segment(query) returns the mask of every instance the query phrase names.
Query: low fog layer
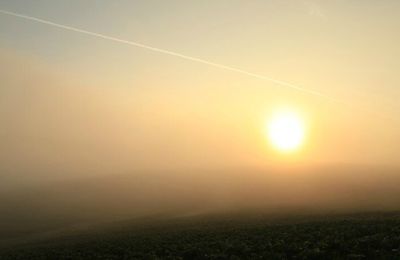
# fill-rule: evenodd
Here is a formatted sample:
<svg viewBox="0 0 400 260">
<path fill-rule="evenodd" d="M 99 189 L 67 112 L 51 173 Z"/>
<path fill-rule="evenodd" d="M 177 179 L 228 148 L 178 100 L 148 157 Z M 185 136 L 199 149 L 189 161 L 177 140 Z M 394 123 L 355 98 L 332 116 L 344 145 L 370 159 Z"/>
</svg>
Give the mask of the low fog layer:
<svg viewBox="0 0 400 260">
<path fill-rule="evenodd" d="M 278 170 L 274 169 L 256 170 L 247 169 L 235 170 L 176 172 L 142 172 L 93 178 L 77 181 L 51 183 L 17 191 L 2 193 L 0 202 L 2 206 L 0 212 L 1 237 L 8 238 L 84 225 L 157 215 L 165 217 L 180 217 L 242 211 L 242 212 L 258 210 L 268 213 L 330 213 L 389 210 L 400 210 L 400 178 L 396 169 L 384 168 L 368 168 L 346 166 L 331 168 L 313 168 Z"/>
</svg>

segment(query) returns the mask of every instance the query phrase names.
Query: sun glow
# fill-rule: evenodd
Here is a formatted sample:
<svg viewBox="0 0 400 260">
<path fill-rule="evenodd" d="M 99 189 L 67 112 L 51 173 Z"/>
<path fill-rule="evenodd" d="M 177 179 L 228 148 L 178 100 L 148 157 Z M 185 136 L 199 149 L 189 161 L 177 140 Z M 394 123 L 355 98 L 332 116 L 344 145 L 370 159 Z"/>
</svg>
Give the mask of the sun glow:
<svg viewBox="0 0 400 260">
<path fill-rule="evenodd" d="M 293 112 L 284 110 L 286 111 L 280 111 L 276 113 L 268 120 L 267 125 L 267 135 L 270 142 L 273 147 L 278 150 L 282 152 L 291 152 L 296 150 L 300 148 L 304 141 L 305 134 L 305 130 L 304 123 L 300 116 Z"/>
</svg>

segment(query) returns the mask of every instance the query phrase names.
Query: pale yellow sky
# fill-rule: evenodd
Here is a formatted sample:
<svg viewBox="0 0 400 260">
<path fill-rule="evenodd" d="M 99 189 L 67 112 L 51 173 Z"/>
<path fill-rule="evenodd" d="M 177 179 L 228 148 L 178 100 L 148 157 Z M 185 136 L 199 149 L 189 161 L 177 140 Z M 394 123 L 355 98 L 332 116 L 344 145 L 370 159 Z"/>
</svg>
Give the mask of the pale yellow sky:
<svg viewBox="0 0 400 260">
<path fill-rule="evenodd" d="M 188 60 L 65 30 L 6 15 L 0 15 L 0 74 L 3 82 L 0 88 L 0 115 L 3 123 L 0 132 L 0 164 L 4 172 L 45 171 L 62 175 L 66 172 L 124 172 L 136 169 L 199 168 L 301 164 L 398 164 L 397 154 L 400 137 L 398 60 L 400 43 L 398 13 L 400 5 L 397 1 L 316 1 L 202 1 L 197 2 L 175 1 L 123 1 L 119 3 L 70 1 L 66 2 L 40 1 L 30 4 L 20 1 L 2 1 L 0 9 L 11 11 L 127 40 L 134 41 L 281 80 L 324 94 L 343 103 L 304 93 L 261 79 Z M 302 115 L 307 128 L 304 146 L 294 154 L 283 156 L 270 147 L 265 135 L 265 125 L 271 113 L 280 107 L 289 107 Z"/>
</svg>

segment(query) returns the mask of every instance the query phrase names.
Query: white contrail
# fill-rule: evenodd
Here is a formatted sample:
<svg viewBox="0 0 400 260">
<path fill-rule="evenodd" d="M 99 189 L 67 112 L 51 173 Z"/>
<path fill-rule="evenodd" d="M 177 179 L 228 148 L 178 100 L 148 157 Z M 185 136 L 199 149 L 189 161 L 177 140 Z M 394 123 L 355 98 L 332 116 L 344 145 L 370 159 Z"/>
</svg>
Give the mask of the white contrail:
<svg viewBox="0 0 400 260">
<path fill-rule="evenodd" d="M 305 93 L 324 98 L 332 102 L 339 103 L 352 109 L 356 109 L 385 119 L 389 119 L 396 122 L 396 118 L 391 117 L 380 113 L 376 111 L 367 110 L 360 107 L 355 107 L 351 104 L 317 91 L 307 89 L 285 81 L 279 80 L 263 75 L 251 72 L 237 68 L 217 63 L 212 62 L 202 59 L 182 54 L 176 52 L 158 48 L 132 41 L 121 39 L 114 37 L 70 26 L 64 25 L 35 17 L 0 9 L 0 13 L 29 20 L 59 28 L 92 36 L 137 47 L 173 56 L 192 61 L 204 64 L 226 70 L 235 72 L 271 82 L 281 86 L 287 87 Z"/>
<path fill-rule="evenodd" d="M 335 102 L 340 102 L 340 101 L 327 95 L 320 92 L 307 89 L 298 86 L 284 81 L 271 78 L 260 74 L 254 73 L 237 68 L 217 63 L 212 62 L 202 59 L 182 54 L 176 52 L 158 48 L 132 41 L 122 39 L 98 33 L 89 31 L 74 27 L 61 24 L 31 16 L 29 16 L 9 11 L 0 9 L 0 13 L 13 16 L 40 23 L 60 28 L 67 30 L 89 35 L 108 40 L 142 48 L 156 52 L 165 54 L 196 62 L 223 69 L 239 73 L 246 75 L 275 83 L 282 86 L 290 88 L 309 94 L 325 98 Z"/>
</svg>

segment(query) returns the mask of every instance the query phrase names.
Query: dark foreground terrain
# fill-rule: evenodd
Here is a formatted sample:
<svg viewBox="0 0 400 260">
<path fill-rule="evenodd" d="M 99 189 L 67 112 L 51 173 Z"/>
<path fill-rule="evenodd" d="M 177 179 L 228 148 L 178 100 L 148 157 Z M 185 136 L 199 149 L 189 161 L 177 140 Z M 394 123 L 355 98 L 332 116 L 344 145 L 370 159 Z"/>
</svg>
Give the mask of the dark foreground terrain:
<svg viewBox="0 0 400 260">
<path fill-rule="evenodd" d="M 166 218 L 162 220 L 158 218 L 132 222 L 122 222 L 106 226 L 94 227 L 72 231 L 56 235 L 28 240 L 3 247 L 0 253 L 0 259 L 400 259 L 400 213 L 376 213 L 328 216 L 329 215 L 295 216 L 288 217 L 276 216 L 268 216 L 261 214 L 239 214 L 224 216 Z"/>
</svg>

